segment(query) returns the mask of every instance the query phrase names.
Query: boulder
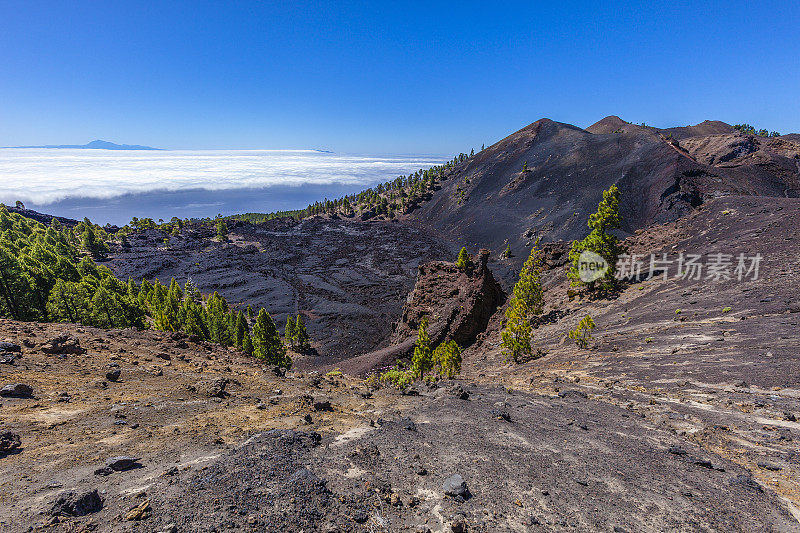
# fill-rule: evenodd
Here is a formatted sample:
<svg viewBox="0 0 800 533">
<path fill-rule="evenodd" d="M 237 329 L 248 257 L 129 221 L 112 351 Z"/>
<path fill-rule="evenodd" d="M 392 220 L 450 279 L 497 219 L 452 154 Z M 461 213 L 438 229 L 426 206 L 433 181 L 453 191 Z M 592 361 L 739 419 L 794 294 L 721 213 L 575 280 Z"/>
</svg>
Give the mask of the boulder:
<svg viewBox="0 0 800 533">
<path fill-rule="evenodd" d="M 21 346 L 17 344 L 5 341 L 1 341 L 0 344 L 0 352 L 10 352 L 21 353 Z"/>
<path fill-rule="evenodd" d="M 32 397 L 33 393 L 32 387 L 26 384 L 16 383 L 18 384 L 13 384 L 5 385 L 0 391 L 0 397 L 21 398 L 28 398 Z"/>
<path fill-rule="evenodd" d="M 106 372 L 105 376 L 107 380 L 113 382 L 117 382 L 119 379 L 121 375 L 121 369 L 117 367 L 113 367 L 115 368 L 111 368 Z"/>
<path fill-rule="evenodd" d="M 140 458 L 136 458 L 129 456 L 117 456 L 109 458 L 106 462 L 106 466 L 111 469 L 115 471 L 124 471 L 129 470 L 133 468 L 141 466 L 139 463 Z"/>
<path fill-rule="evenodd" d="M 47 354 L 69 354 L 80 355 L 86 352 L 86 350 L 80 346 L 80 342 L 77 338 L 67 334 L 63 334 L 46 341 L 41 347 L 42 351 Z"/>
<path fill-rule="evenodd" d="M 453 497 L 459 497 L 467 499 L 469 495 L 469 491 L 466 483 L 460 474 L 453 474 L 444 481 L 442 488 L 445 495 Z"/>
<path fill-rule="evenodd" d="M 84 516 L 101 510 L 103 506 L 103 500 L 96 489 L 90 491 L 79 493 L 72 491 L 65 492 L 59 495 L 51 510 L 51 514 L 55 516 L 70 516 L 75 517 Z"/>
<path fill-rule="evenodd" d="M 4 432 L 0 434 L 0 457 L 4 456 L 18 449 L 21 445 L 21 440 L 19 435 L 11 432 Z"/>
</svg>

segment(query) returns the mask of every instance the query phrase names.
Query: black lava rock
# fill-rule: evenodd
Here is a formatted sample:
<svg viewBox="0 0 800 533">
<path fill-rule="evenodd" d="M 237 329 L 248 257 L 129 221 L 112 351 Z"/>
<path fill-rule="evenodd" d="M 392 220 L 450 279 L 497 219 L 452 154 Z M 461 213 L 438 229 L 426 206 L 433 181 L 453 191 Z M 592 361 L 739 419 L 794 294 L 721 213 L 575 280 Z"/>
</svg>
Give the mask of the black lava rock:
<svg viewBox="0 0 800 533">
<path fill-rule="evenodd" d="M 0 391 L 0 396 L 4 397 L 19 398 L 28 398 L 32 397 L 33 391 L 32 387 L 26 384 L 16 383 L 18 384 L 10 384 L 3 387 Z"/>
<path fill-rule="evenodd" d="M 71 491 L 62 493 L 57 499 L 51 510 L 51 514 L 55 516 L 71 516 L 73 517 L 84 516 L 101 510 L 103 506 L 103 501 L 97 490 L 95 489 L 90 491 L 79 494 Z"/>
</svg>

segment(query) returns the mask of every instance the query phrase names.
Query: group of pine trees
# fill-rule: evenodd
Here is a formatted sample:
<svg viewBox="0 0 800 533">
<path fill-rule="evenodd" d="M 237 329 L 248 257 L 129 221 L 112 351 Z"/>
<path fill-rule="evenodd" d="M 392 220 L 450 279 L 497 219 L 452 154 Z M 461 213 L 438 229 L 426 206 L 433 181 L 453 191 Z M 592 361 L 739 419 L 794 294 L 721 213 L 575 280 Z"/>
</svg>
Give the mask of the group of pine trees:
<svg viewBox="0 0 800 533">
<path fill-rule="evenodd" d="M 156 280 L 152 283 L 144 279 L 139 285 L 132 278 L 126 283 L 116 278 L 107 267 L 95 263 L 92 257 L 99 257 L 108 251 L 105 231 L 86 219 L 70 229 L 54 218 L 49 226 L 10 211 L 4 206 L 0 206 L 0 316 L 25 321 L 71 322 L 102 328 L 150 327 L 164 331 L 182 331 L 196 338 L 238 348 L 270 364 L 289 367 L 292 360 L 268 311 L 261 309 L 256 316 L 248 306 L 248 317 L 241 311 L 232 310 L 225 299 L 215 292 L 205 299 L 190 280 L 182 287 L 173 279 L 168 287 Z M 310 350 L 310 340 L 302 320 L 298 314 L 286 336 L 286 342 L 297 351 Z"/>
<path fill-rule="evenodd" d="M 469 154 L 461 153 L 445 163 L 426 169 L 421 169 L 407 176 L 402 176 L 357 193 L 333 200 L 325 199 L 310 205 L 295 215 L 299 218 L 324 214 L 348 216 L 353 216 L 369 212 L 375 215 L 381 215 L 391 218 L 410 211 L 429 196 L 430 192 L 435 190 L 437 184 L 447 179 L 447 174 L 450 169 L 474 156 L 474 150 Z"/>
<path fill-rule="evenodd" d="M 103 254 L 107 250 L 104 230 L 86 220 L 71 228 L 66 227 L 54 218 L 49 226 L 10 211 L 4 206 L 0 206 L 0 315 L 18 320 L 39 321 L 67 320 L 99 327 L 143 327 L 145 323 L 144 313 L 138 305 L 128 297 L 126 285 L 113 276 L 108 268 L 96 265 L 92 258 Z"/>
<path fill-rule="evenodd" d="M 404 389 L 416 380 L 420 380 L 454 378 L 460 373 L 462 361 L 462 350 L 454 340 L 440 343 L 434 350 L 427 329 L 429 321 L 427 316 L 422 318 L 418 327 L 418 333 L 413 354 L 409 368 L 405 369 L 398 366 L 385 372 L 378 377 L 379 383 L 390 385 L 400 389 Z"/>
<path fill-rule="evenodd" d="M 754 135 L 765 137 L 776 137 L 780 136 L 780 133 L 776 131 L 769 132 L 767 129 L 757 129 L 749 124 L 738 124 L 734 125 L 735 129 L 745 134 Z"/>
<path fill-rule="evenodd" d="M 621 228 L 622 218 L 619 208 L 620 200 L 620 192 L 615 184 L 602 194 L 604 199 L 598 204 L 598 211 L 589 217 L 588 224 L 591 231 L 587 237 L 582 240 L 573 242 L 569 254 L 571 264 L 568 274 L 572 286 L 579 286 L 591 292 L 612 290 L 617 286 L 616 269 L 619 256 L 625 250 L 612 230 Z M 513 293 L 505 312 L 504 328 L 501 333 L 503 353 L 512 361 L 521 361 L 532 356 L 532 319 L 543 312 L 544 294 L 541 280 L 542 258 L 537 241 L 521 270 L 519 280 L 514 286 Z M 598 280 L 586 282 L 581 279 L 579 273 L 580 254 L 587 250 L 598 254 L 606 261 L 608 268 L 603 276 Z M 586 347 L 596 326 L 592 318 L 587 314 L 569 335 L 582 349 Z"/>
</svg>

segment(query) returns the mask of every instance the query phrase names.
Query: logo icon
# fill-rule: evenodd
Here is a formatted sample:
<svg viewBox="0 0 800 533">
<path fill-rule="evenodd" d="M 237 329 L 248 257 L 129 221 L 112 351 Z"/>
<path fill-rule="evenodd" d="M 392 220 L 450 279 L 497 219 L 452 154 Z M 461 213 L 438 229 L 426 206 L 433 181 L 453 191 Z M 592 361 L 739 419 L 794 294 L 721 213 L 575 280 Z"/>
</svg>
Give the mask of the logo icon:
<svg viewBox="0 0 800 533">
<path fill-rule="evenodd" d="M 586 283 L 591 283 L 603 277 L 609 269 L 609 265 L 605 259 L 597 253 L 588 250 L 584 250 L 579 256 L 578 269 L 579 278 Z"/>
</svg>

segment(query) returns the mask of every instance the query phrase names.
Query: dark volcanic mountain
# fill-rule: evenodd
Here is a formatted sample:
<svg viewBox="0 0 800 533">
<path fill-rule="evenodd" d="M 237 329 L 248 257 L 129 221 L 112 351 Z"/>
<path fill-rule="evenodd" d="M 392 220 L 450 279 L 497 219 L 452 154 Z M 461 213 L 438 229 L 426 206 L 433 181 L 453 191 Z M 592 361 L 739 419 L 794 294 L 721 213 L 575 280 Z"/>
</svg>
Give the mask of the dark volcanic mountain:
<svg viewBox="0 0 800 533">
<path fill-rule="evenodd" d="M 418 223 L 434 228 L 450 240 L 473 248 L 486 247 L 498 252 L 507 240 L 514 251 L 527 250 L 536 236 L 545 241 L 577 239 L 586 236 L 586 214 L 593 212 L 605 189 L 615 183 L 621 190 L 625 232 L 632 232 L 650 225 L 674 220 L 714 197 L 736 195 L 755 195 L 777 197 L 796 197 L 800 192 L 800 144 L 789 136 L 769 138 L 741 134 L 725 123 L 709 121 L 693 126 L 663 130 L 630 124 L 612 115 L 585 129 L 545 119 L 539 120 L 475 155 L 457 168 L 430 201 L 412 215 Z"/>
</svg>

